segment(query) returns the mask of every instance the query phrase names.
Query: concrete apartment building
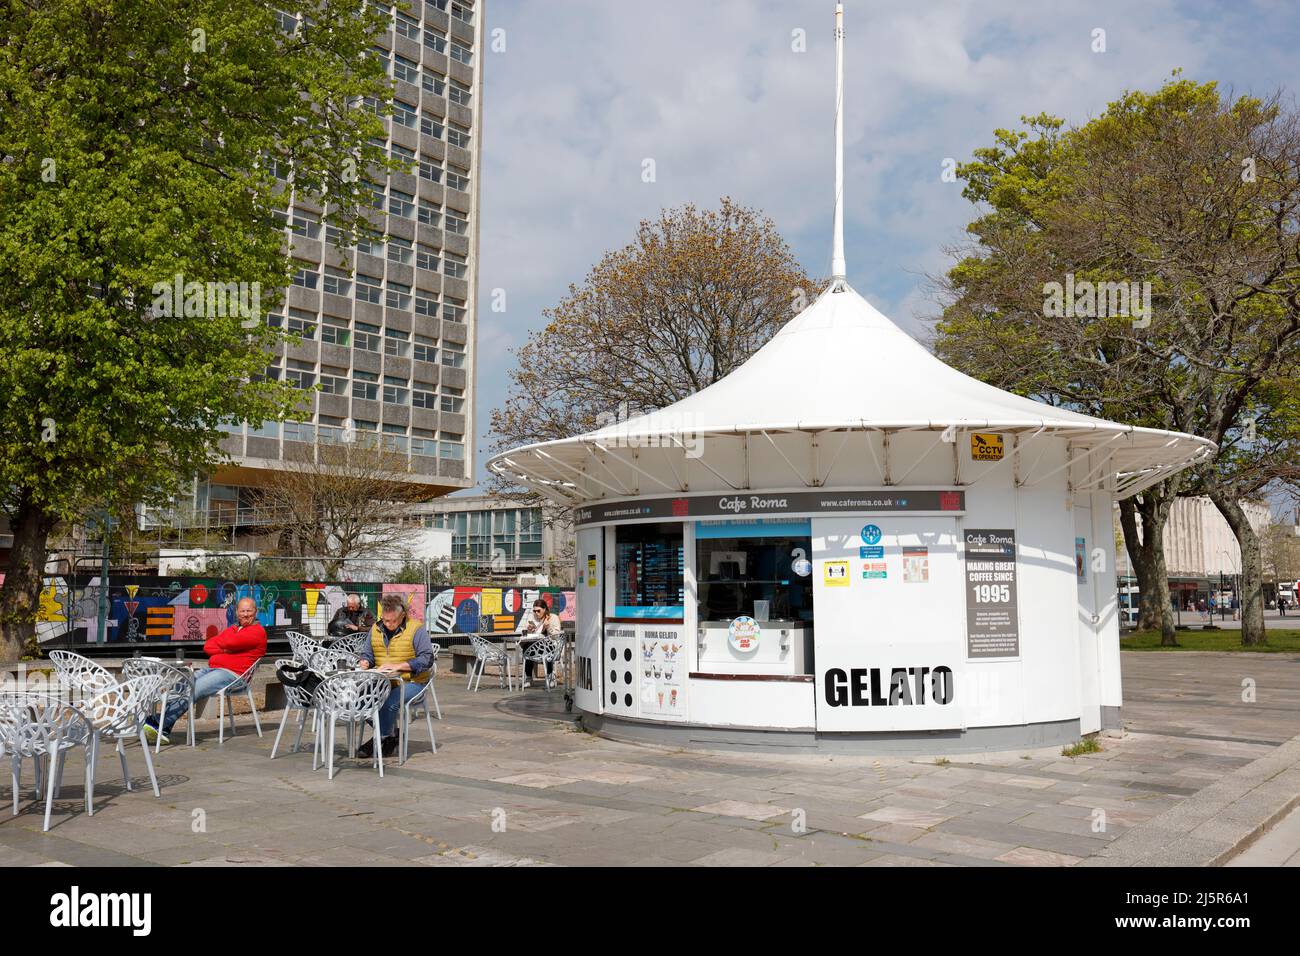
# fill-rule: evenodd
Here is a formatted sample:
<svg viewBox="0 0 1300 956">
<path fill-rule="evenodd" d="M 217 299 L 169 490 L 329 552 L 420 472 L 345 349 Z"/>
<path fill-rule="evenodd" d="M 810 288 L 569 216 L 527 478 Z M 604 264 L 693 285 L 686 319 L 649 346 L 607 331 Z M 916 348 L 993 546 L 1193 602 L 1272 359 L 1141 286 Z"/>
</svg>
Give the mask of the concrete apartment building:
<svg viewBox="0 0 1300 956">
<path fill-rule="evenodd" d="M 447 529 L 452 532 L 451 557 L 454 562 L 470 564 L 485 575 L 508 577 L 521 574 L 535 573 L 547 575 L 551 584 L 571 584 L 573 579 L 574 531 L 571 512 L 526 505 L 508 498 L 490 495 L 457 495 L 411 505 L 410 522 L 421 527 Z"/>
<path fill-rule="evenodd" d="M 248 490 L 316 445 L 344 442 L 348 429 L 410 459 L 410 474 L 403 477 L 438 495 L 473 486 L 476 301 L 484 43 L 482 0 L 415 0 L 406 12 L 375 2 L 390 15 L 391 26 L 372 51 L 383 60 L 394 85 L 394 115 L 384 118 L 384 148 L 393 156 L 415 164 L 411 174 L 392 173 L 376 190 L 370 217 L 374 234 L 345 255 L 334 247 L 335 230 L 322 222 L 322 207 L 309 196 L 294 194 L 285 219 L 285 242 L 298 268 L 281 308 L 267 320 L 302 335 L 301 344 L 285 346 L 273 360 L 271 373 L 306 390 L 320 384 L 320 392 L 303 394 L 310 421 L 250 423 L 236 428 L 220 444 L 236 461 L 207 480 L 197 479 L 171 515 L 146 514 L 143 524 L 257 525 Z M 287 33 L 297 28 L 297 14 L 280 11 L 280 25 Z"/>
</svg>

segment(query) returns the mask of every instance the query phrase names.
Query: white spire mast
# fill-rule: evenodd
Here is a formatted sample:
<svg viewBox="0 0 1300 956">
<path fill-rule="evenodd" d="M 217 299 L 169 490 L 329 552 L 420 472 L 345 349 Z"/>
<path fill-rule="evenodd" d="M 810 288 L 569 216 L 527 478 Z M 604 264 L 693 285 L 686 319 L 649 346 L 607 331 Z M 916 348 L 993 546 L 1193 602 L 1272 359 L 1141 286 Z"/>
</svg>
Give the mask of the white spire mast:
<svg viewBox="0 0 1300 956">
<path fill-rule="evenodd" d="M 835 144 L 835 199 L 833 227 L 832 288 L 837 288 L 846 281 L 846 267 L 844 251 L 843 212 L 843 4 L 837 2 L 835 35 L 836 63 Z"/>
</svg>

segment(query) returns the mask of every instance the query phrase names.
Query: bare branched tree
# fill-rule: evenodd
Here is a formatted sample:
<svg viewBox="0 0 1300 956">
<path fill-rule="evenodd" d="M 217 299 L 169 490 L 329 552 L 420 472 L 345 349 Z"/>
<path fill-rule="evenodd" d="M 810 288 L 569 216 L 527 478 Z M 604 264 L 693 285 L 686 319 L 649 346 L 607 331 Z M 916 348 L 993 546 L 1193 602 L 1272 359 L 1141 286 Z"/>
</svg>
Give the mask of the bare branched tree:
<svg viewBox="0 0 1300 956">
<path fill-rule="evenodd" d="M 266 529 L 277 538 L 279 554 L 319 557 L 326 576 L 338 576 L 347 558 L 400 559 L 413 545 L 416 528 L 409 523 L 410 505 L 435 497 L 435 493 L 402 478 L 411 473 L 406 455 L 384 448 L 376 438 L 360 437 L 355 442 L 312 446 L 292 457 L 286 455 L 286 467 L 271 473 L 255 495 L 255 506 Z"/>
</svg>

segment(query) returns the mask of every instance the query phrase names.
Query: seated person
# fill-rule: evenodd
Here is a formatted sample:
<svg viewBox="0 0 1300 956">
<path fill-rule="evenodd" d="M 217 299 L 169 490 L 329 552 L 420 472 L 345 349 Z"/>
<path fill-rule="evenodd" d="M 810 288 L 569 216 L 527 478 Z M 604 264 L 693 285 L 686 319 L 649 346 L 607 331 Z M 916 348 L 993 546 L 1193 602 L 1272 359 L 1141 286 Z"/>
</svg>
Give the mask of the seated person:
<svg viewBox="0 0 1300 956">
<path fill-rule="evenodd" d="M 562 625 L 558 615 L 554 614 L 547 603 L 539 598 L 532 603 L 531 614 L 526 614 L 521 620 L 517 632 L 522 635 L 532 635 L 532 640 L 520 640 L 521 652 L 526 651 L 536 640 L 544 638 L 562 639 Z M 524 686 L 529 687 L 534 676 L 535 661 L 524 658 L 525 674 Z M 554 667 L 553 661 L 547 661 L 546 668 L 548 680 L 553 673 Z"/>
<path fill-rule="evenodd" d="M 257 606 L 252 598 L 246 597 L 239 600 L 236 606 L 237 623 L 206 641 L 203 650 L 209 657 L 209 666 L 196 670 L 194 697 L 196 704 L 233 684 L 259 659 L 266 654 L 267 636 L 264 627 L 256 620 Z M 157 716 L 147 717 L 145 731 L 150 742 L 161 737 L 163 743 L 169 743 L 169 735 L 175 723 L 189 708 L 189 699 L 178 695 L 170 697 L 160 727 Z"/>
<path fill-rule="evenodd" d="M 407 616 L 405 600 L 401 596 L 389 594 L 380 601 L 380 620 L 371 627 L 371 643 L 359 651 L 361 670 L 373 667 L 384 673 L 412 675 L 393 687 L 380 711 L 380 730 L 382 737 L 382 753 L 386 758 L 396 751 L 399 741 L 396 726 L 400 708 L 405 702 L 419 695 L 430 678 L 433 661 L 432 643 L 425 626 Z M 358 756 L 368 758 L 373 756 L 373 738 L 357 749 Z"/>
<path fill-rule="evenodd" d="M 374 616 L 362 605 L 358 594 L 352 593 L 347 596 L 346 604 L 335 613 L 328 626 L 328 634 L 333 637 L 339 637 L 348 636 L 359 631 L 368 630 L 374 626 Z"/>
</svg>

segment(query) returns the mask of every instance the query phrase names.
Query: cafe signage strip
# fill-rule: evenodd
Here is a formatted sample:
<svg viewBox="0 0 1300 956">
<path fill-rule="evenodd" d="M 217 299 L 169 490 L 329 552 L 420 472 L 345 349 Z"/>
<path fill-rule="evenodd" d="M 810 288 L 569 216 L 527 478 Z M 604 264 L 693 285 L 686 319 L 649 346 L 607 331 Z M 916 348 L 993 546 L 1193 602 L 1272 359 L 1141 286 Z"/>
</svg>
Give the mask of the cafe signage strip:
<svg viewBox="0 0 1300 956">
<path fill-rule="evenodd" d="M 740 492 L 723 495 L 700 495 L 669 498 L 654 498 L 594 504 L 575 508 L 575 524 L 580 525 L 618 521 L 704 517 L 727 515 L 745 516 L 794 514 L 875 513 L 962 513 L 965 509 L 965 492 L 961 490 L 910 490 L 900 491 L 880 491 L 765 492 L 759 493 Z"/>
<path fill-rule="evenodd" d="M 968 529 L 963 533 L 965 545 L 965 579 L 967 618 L 967 655 L 969 659 L 1019 657 L 1019 647 L 1015 531 L 1011 529 Z"/>
</svg>

